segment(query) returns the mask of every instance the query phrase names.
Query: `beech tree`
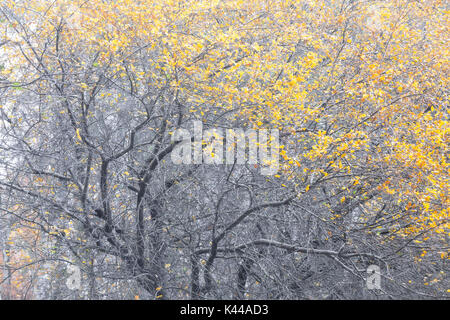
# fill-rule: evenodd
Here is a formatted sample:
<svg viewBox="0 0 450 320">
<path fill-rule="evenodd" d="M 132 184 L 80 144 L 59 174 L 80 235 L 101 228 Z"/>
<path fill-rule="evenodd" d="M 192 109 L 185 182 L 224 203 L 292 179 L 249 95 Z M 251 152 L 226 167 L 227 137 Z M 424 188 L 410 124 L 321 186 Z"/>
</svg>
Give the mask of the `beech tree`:
<svg viewBox="0 0 450 320">
<path fill-rule="evenodd" d="M 0 6 L 0 149 L 0 215 L 3 240 L 2 284 L 16 279 L 16 292 L 9 298 L 94 299 L 261 299 L 448 298 L 449 177 L 448 50 L 448 11 L 443 1 L 365 0 L 274 1 L 252 0 L 203 1 L 151 0 L 84 1 L 80 0 L 3 0 Z M 204 129 L 279 130 L 277 173 L 262 175 L 261 168 L 271 163 L 174 163 L 171 157 L 181 142 L 172 138 L 179 128 L 192 132 L 195 121 L 200 121 Z M 379 266 L 382 286 L 373 290 L 366 286 L 368 266 Z M 71 289 L 66 286 L 71 264 L 81 269 L 80 288 Z M 204 139 L 200 146 L 206 151 L 212 140 Z"/>
</svg>

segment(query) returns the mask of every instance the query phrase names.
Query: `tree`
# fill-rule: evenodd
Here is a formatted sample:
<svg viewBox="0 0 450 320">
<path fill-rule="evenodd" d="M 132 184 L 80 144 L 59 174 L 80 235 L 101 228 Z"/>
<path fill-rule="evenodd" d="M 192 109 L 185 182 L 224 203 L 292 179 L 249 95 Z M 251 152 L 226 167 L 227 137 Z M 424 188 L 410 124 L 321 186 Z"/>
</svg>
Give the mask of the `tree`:
<svg viewBox="0 0 450 320">
<path fill-rule="evenodd" d="M 445 271 L 448 261 L 448 144 L 448 45 L 444 37 L 448 14 L 442 1 L 411 2 L 407 1 L 230 1 L 35 1 L 5 0 L 0 8 L 2 66 L 0 82 L 2 119 L 0 168 L 1 208 L 4 222 L 24 224 L 40 236 L 38 266 L 47 261 L 64 282 L 64 268 L 68 263 L 80 266 L 85 281 L 77 298 L 131 298 L 136 295 L 151 298 L 343 298 L 387 296 L 442 297 L 446 294 Z M 276 175 L 261 175 L 261 164 L 174 164 L 170 157 L 180 142 L 171 138 L 178 128 L 191 129 L 195 120 L 201 121 L 203 128 L 279 129 L 278 155 L 281 159 Z M 382 268 L 383 289 L 368 292 L 364 282 L 367 267 L 374 264 Z M 124 293 L 135 282 L 143 292 Z M 203 141 L 205 150 L 211 141 Z"/>
</svg>

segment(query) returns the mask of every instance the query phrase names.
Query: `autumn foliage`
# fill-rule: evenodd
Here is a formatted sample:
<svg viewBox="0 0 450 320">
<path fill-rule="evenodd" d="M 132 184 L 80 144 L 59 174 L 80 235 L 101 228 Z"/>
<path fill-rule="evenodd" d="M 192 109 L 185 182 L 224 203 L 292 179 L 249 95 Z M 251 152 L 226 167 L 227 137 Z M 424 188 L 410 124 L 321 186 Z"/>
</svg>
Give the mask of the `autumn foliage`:
<svg viewBox="0 0 450 320">
<path fill-rule="evenodd" d="M 186 297 L 182 291 L 189 291 L 189 297 L 284 297 L 258 285 L 250 286 L 247 269 L 256 268 L 250 261 L 269 259 L 270 254 L 261 249 L 239 253 L 236 290 L 221 296 L 213 279 L 226 275 L 227 260 L 217 263 L 217 253 L 230 254 L 245 243 L 264 249 L 268 243 L 252 237 L 269 238 L 291 245 L 293 229 L 300 230 L 299 246 L 312 249 L 311 236 L 319 242 L 318 248 L 332 251 L 322 254 L 339 267 L 360 274 L 370 260 L 381 265 L 419 263 L 428 265 L 422 273 L 420 265 L 397 283 L 405 292 L 443 297 L 449 289 L 439 268 L 448 264 L 449 216 L 449 50 L 449 14 L 446 1 L 357 1 L 337 0 L 301 1 L 229 0 L 225 1 L 127 0 L 108 1 L 60 0 L 3 0 L 0 6 L 0 112 L 2 119 L 0 169 L 1 214 L 7 222 L 9 214 L 40 226 L 40 233 L 63 239 L 79 264 L 94 272 L 95 258 L 85 256 L 96 252 L 121 260 L 120 264 L 153 297 Z M 171 133 L 179 127 L 187 127 L 192 120 L 202 120 L 205 126 L 280 129 L 280 170 L 275 176 L 255 178 L 256 168 L 194 166 L 179 168 L 170 164 Z M 421 277 L 430 265 L 436 275 L 433 288 Z M 204 194 L 209 187 L 206 181 L 219 186 L 211 195 L 211 203 Z M 179 269 L 172 270 L 176 253 L 184 256 Z M 408 284 L 409 279 L 420 274 L 419 286 Z M 295 262 L 285 262 L 285 270 L 296 270 Z M 301 219 L 316 221 L 307 230 Z M 164 254 L 151 253 L 155 247 L 164 247 Z M 245 220 L 256 234 L 246 234 Z M 281 245 L 276 250 L 303 251 Z M 95 217 L 95 208 L 101 208 L 105 216 Z M 271 221 L 270 215 L 280 214 L 280 222 Z M 291 298 L 290 291 L 280 285 L 279 290 Z M 164 292 L 165 287 L 178 287 L 180 291 Z M 234 178 L 235 170 L 241 170 L 242 178 Z M 24 178 L 30 175 L 34 178 L 24 185 Z M 250 208 L 243 207 L 249 196 Z M 342 257 L 341 248 L 350 248 Z M 398 281 L 393 275 L 385 281 Z"/>
</svg>

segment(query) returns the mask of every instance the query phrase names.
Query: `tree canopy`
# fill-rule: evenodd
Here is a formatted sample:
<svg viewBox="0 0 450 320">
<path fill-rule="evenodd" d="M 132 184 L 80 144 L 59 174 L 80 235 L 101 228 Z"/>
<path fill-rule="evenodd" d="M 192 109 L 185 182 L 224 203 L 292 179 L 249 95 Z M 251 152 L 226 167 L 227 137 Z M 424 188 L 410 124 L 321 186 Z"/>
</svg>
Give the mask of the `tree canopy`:
<svg viewBox="0 0 450 320">
<path fill-rule="evenodd" d="M 261 0 L 110 0 L 3 0 L 0 6 L 0 230 L 3 249 L 1 280 L 11 298 L 83 298 L 230 299 L 337 299 L 391 297 L 448 297 L 449 221 L 449 108 L 448 99 L 449 65 L 449 13 L 446 1 L 288 0 L 277 1 Z M 178 143 L 171 138 L 179 127 L 190 131 L 194 121 L 200 121 L 205 129 L 278 129 L 279 170 L 273 175 L 260 174 L 261 164 L 196 163 L 177 165 L 170 158 Z M 379 265 L 382 276 L 382 289 L 367 290 L 365 282 L 368 265 Z M 68 264 L 82 268 L 81 289 L 69 290 L 65 285 Z"/>
</svg>

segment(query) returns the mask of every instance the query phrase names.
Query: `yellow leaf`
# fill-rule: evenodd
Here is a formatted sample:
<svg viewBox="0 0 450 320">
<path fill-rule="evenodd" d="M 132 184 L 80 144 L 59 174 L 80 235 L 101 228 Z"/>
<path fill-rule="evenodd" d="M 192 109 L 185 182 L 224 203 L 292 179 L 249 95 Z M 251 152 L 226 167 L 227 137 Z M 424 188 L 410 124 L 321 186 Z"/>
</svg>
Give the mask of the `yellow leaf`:
<svg viewBox="0 0 450 320">
<path fill-rule="evenodd" d="M 81 141 L 82 141 L 82 137 L 81 136 L 80 131 L 77 127 L 76 132 L 77 138 Z"/>
</svg>

